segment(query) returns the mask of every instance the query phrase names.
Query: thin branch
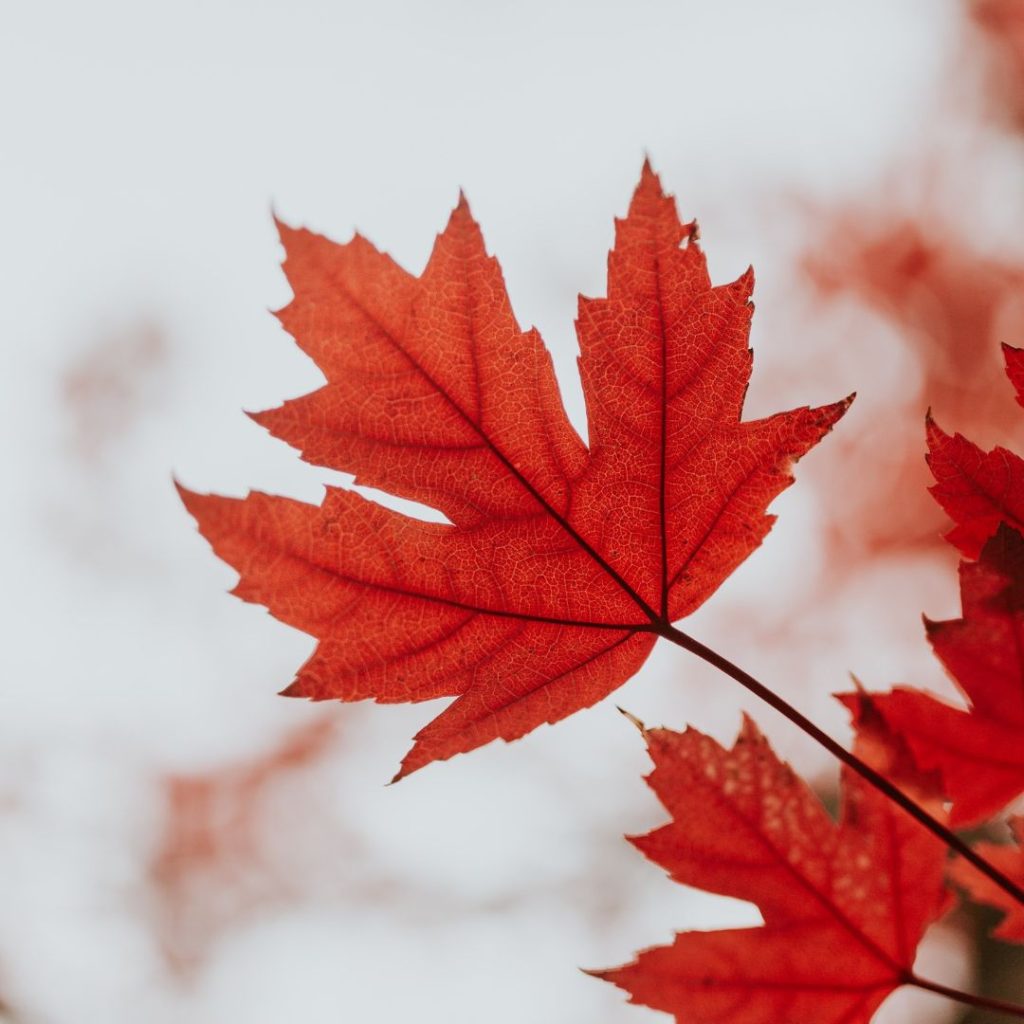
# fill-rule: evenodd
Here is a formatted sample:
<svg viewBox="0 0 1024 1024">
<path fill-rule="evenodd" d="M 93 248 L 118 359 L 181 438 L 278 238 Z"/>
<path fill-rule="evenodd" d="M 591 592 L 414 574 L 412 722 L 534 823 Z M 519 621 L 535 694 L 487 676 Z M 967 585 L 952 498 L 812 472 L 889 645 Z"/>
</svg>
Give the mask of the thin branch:
<svg viewBox="0 0 1024 1024">
<path fill-rule="evenodd" d="M 964 1004 L 1001 1013 L 1018 1018 L 1024 1019 L 1024 1007 L 992 998 L 970 994 L 950 987 L 911 975 L 908 979 L 907 983 L 921 989 L 935 993 Z"/>
<path fill-rule="evenodd" d="M 780 696 L 720 654 L 673 626 L 663 624 L 660 635 L 712 665 L 739 683 L 789 720 L 835 757 L 896 804 L 1024 907 L 1024 889 L 987 861 L 951 830 L 905 794 L 889 780 L 835 740 Z"/>
</svg>

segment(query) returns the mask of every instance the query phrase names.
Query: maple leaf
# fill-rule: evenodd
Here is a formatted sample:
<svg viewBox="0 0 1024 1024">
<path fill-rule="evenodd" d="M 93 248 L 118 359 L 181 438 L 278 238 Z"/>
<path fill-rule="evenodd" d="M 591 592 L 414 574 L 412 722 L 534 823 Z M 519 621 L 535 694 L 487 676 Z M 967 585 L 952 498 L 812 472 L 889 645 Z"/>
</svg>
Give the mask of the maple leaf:
<svg viewBox="0 0 1024 1024">
<path fill-rule="evenodd" d="M 872 694 L 872 702 L 886 720 L 908 743 L 920 767 L 940 773 L 945 792 L 953 802 L 951 818 L 954 825 L 965 826 L 989 818 L 1024 790 L 1024 652 L 1019 641 L 1024 627 L 1024 537 L 1003 524 L 981 551 L 979 562 L 960 562 L 960 577 L 963 612 L 962 619 L 925 623 L 930 644 L 970 704 L 968 710 L 960 709 L 923 691 L 899 686 L 887 694 Z"/>
<path fill-rule="evenodd" d="M 950 870 L 951 878 L 967 889 L 974 901 L 990 905 L 1002 911 L 1007 915 L 993 933 L 997 937 L 1012 941 L 1024 942 L 1024 908 L 1019 901 L 1013 899 L 1000 887 L 965 860 L 957 857 Z M 1004 874 L 1024 885 L 1024 817 L 1010 818 L 1009 824 L 1017 845 L 1014 847 L 987 842 L 977 844 L 975 848 L 988 862 L 994 865 Z"/>
<path fill-rule="evenodd" d="M 944 845 L 852 772 L 845 772 L 841 821 L 835 824 L 811 790 L 775 755 L 753 722 L 747 717 L 731 750 L 691 728 L 682 734 L 662 729 L 645 732 L 654 768 L 646 780 L 672 817 L 670 823 L 631 842 L 680 883 L 757 903 L 765 922 L 762 927 L 678 933 L 672 945 L 644 950 L 627 966 L 594 973 L 628 991 L 633 1002 L 671 1013 L 688 1024 L 807 1024 L 865 1024 L 886 996 L 902 984 L 923 984 L 911 971 L 916 948 L 926 926 L 944 911 Z M 860 751 L 869 758 L 885 738 L 877 731 Z"/>
<path fill-rule="evenodd" d="M 462 198 L 437 242 L 422 277 L 411 276 L 359 235 L 346 245 L 280 225 L 293 301 L 279 314 L 283 324 L 328 379 L 322 389 L 253 418 L 315 463 L 355 474 L 356 482 L 427 504 L 447 515 L 449 524 L 426 523 L 386 509 L 347 489 L 329 488 L 321 507 L 256 492 L 242 500 L 182 492 L 183 499 L 217 554 L 241 573 L 235 593 L 318 639 L 316 651 L 284 693 L 308 698 L 397 702 L 458 698 L 420 732 L 397 777 L 495 739 L 511 740 L 599 701 L 638 670 L 660 633 L 696 609 L 759 544 L 773 522 L 764 509 L 792 480 L 789 466 L 827 433 L 850 401 L 744 422 L 739 419 L 750 373 L 751 271 L 730 285 L 712 287 L 693 224 L 685 224 L 646 163 L 626 218 L 617 222 L 605 299 L 580 299 L 577 325 L 590 448 L 577 437 L 563 410 L 549 355 L 535 330 L 522 331 L 513 316 L 501 272 Z"/>
<path fill-rule="evenodd" d="M 999 445 L 987 453 L 960 434 L 947 435 L 928 413 L 927 422 L 928 464 L 936 480 L 931 492 L 956 525 L 946 538 L 969 558 L 977 558 L 984 544 L 993 534 L 1001 522 L 1019 531 L 1024 531 L 1024 459 Z M 1016 390 L 1018 402 L 1024 405 L 1024 352 L 1003 344 L 1007 373 Z"/>
</svg>

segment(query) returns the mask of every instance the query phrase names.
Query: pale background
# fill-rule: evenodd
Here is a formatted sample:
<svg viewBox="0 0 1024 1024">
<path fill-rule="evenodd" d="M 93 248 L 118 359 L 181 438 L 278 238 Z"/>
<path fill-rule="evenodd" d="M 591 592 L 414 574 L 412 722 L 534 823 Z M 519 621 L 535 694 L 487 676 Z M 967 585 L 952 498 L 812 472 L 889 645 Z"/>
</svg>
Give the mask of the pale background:
<svg viewBox="0 0 1024 1024">
<path fill-rule="evenodd" d="M 617 965 L 678 929 L 758 922 L 755 909 L 677 887 L 620 838 L 664 820 L 641 778 L 647 767 L 640 737 L 608 702 L 510 746 L 496 744 L 385 788 L 412 735 L 438 709 L 306 704 L 277 697 L 312 642 L 225 594 L 235 576 L 213 557 L 174 497 L 172 472 L 193 488 L 239 494 L 252 486 L 316 501 L 332 474 L 307 465 L 242 415 L 315 387 L 319 376 L 266 311 L 288 301 L 270 211 L 343 240 L 357 227 L 416 272 L 462 186 L 506 274 L 515 311 L 552 346 L 572 417 L 585 430 L 574 366 L 576 292 L 600 294 L 614 216 L 623 214 L 646 152 L 688 216 L 698 215 L 716 280 L 757 268 L 752 414 L 861 393 L 847 420 L 800 468 L 772 536 L 688 627 L 844 736 L 845 716 L 829 697 L 856 673 L 874 687 L 907 681 L 950 692 L 924 642 L 919 617 L 957 612 L 952 556 L 932 541 L 943 522 L 923 498 L 923 409 L 944 410 L 919 353 L 929 325 L 945 324 L 941 297 L 927 296 L 910 327 L 849 270 L 842 246 L 904 214 L 933 225 L 942 244 L 1019 265 L 1021 147 L 1012 116 L 994 109 L 982 44 L 953 0 L 757 3 L 653 2 L 123 3 L 4 3 L 0 20 L 0 130 L 3 491 L 0 761 L 0 998 L 24 1024 L 439 1022 L 446 1024 L 621 1024 L 661 1019 L 575 968 Z M 652 724 L 695 725 L 731 741 L 742 707 L 753 709 L 781 751 L 828 793 L 836 772 L 806 739 L 695 660 L 661 647 L 615 700 Z M 972 957 L 957 919 L 932 936 L 923 968 L 945 983 L 971 985 Z M 1012 272 L 969 356 L 999 388 L 995 340 L 1015 341 Z M 897 996 L 889 1020 L 939 1021 L 954 1011 L 939 999 Z M 962 428 L 971 395 L 944 406 L 949 426 Z"/>
</svg>

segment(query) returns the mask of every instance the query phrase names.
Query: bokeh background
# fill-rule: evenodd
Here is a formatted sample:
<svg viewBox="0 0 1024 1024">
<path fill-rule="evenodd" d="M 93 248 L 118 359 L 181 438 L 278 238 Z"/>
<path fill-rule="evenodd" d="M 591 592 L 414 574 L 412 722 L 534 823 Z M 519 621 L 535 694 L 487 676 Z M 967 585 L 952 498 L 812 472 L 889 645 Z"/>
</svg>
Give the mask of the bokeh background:
<svg viewBox="0 0 1024 1024">
<path fill-rule="evenodd" d="M 4 6 L 0 36 L 0 117 L 3 549 L 0 762 L 0 1017 L 21 1024 L 440 1022 L 623 1024 L 659 1019 L 575 968 L 615 965 L 680 929 L 757 923 L 756 909 L 673 885 L 621 839 L 664 820 L 641 778 L 648 767 L 639 736 L 608 702 L 509 746 L 497 744 L 385 787 L 414 732 L 437 707 L 318 706 L 276 697 L 313 642 L 225 594 L 235 579 L 199 538 L 172 491 L 172 472 L 193 488 L 239 494 L 253 486 L 314 501 L 340 476 L 309 466 L 242 415 L 314 388 L 319 376 L 267 312 L 289 299 L 270 212 L 344 240 L 356 226 L 410 269 L 419 271 L 461 185 L 502 263 L 519 320 L 539 327 L 552 348 L 571 417 L 585 431 L 572 325 L 577 293 L 601 294 L 613 216 L 624 212 L 645 152 L 702 230 L 714 277 L 724 282 L 754 263 L 758 276 L 750 414 L 860 393 L 845 421 L 799 468 L 770 539 L 690 623 L 690 631 L 772 684 L 817 721 L 845 737 L 846 717 L 831 696 L 856 674 L 872 687 L 904 681 L 953 694 L 924 641 L 919 615 L 956 615 L 955 557 L 940 539 L 944 519 L 925 492 L 923 412 L 981 442 L 1024 446 L 1024 424 L 999 369 L 998 341 L 1024 343 L 1024 1 L 866 0 L 857 3 L 436 1 L 59 2 Z M 651 724 L 693 725 L 730 741 L 745 707 L 828 800 L 838 773 L 809 741 L 699 662 L 660 646 L 617 701 Z M 1024 998 L 1021 963 L 1006 947 L 980 941 L 985 918 L 960 910 L 930 934 L 921 970 L 944 982 Z M 901 992 L 882 1010 L 886 1021 L 958 1021 L 962 1011 L 933 996 Z"/>
</svg>

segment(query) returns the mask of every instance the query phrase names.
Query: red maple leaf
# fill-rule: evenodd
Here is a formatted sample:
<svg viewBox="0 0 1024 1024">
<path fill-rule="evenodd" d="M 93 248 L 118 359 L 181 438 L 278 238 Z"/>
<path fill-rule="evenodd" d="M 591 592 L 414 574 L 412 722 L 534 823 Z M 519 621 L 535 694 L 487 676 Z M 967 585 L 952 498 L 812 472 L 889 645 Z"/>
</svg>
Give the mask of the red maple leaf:
<svg viewBox="0 0 1024 1024">
<path fill-rule="evenodd" d="M 865 1024 L 888 994 L 904 983 L 933 987 L 912 974 L 915 951 L 925 928 L 943 912 L 944 846 L 854 773 L 845 774 L 841 821 L 835 824 L 811 790 L 773 752 L 752 721 L 746 718 L 732 750 L 691 728 L 682 734 L 660 729 L 645 733 L 655 769 L 646 779 L 671 816 L 670 823 L 631 842 L 680 883 L 757 903 L 764 918 L 764 927 L 678 933 L 672 945 L 644 950 L 630 965 L 594 973 L 628 991 L 631 1001 L 670 1013 L 688 1024 L 789 1024 Z M 859 751 L 870 758 L 884 737 L 877 731 Z"/>
<path fill-rule="evenodd" d="M 451 524 L 430 524 L 395 513 L 349 490 L 330 488 L 321 507 L 256 492 L 242 500 L 181 492 L 213 550 L 241 573 L 235 592 L 320 641 L 286 693 L 316 699 L 411 701 L 458 698 L 418 734 L 398 776 L 500 737 L 509 741 L 602 699 L 638 670 L 660 633 L 696 609 L 759 544 L 773 522 L 764 509 L 792 480 L 790 468 L 841 417 L 849 401 L 740 422 L 750 371 L 751 271 L 730 285 L 712 287 L 693 224 L 685 224 L 646 164 L 626 218 L 617 222 L 605 299 L 581 299 L 577 324 L 591 443 L 585 448 L 565 416 L 549 356 L 536 331 L 522 331 L 514 318 L 497 261 L 489 256 L 464 198 L 458 203 L 420 278 L 412 277 L 360 236 L 342 246 L 304 230 L 280 227 L 294 299 L 280 314 L 282 323 L 328 378 L 322 389 L 254 418 L 315 463 L 355 474 L 358 482 L 433 506 L 447 516 Z"/>
<path fill-rule="evenodd" d="M 953 879 L 967 889 L 973 899 L 978 902 L 990 905 L 1005 912 L 1006 916 L 993 933 L 997 937 L 1012 941 L 1024 942 L 1024 907 L 968 862 L 959 858 L 953 863 L 950 873 Z M 1024 885 L 1024 817 L 1014 817 L 1009 822 L 1017 847 L 986 842 L 977 844 L 976 851 L 1007 876 Z"/>
<path fill-rule="evenodd" d="M 944 791 L 953 802 L 951 820 L 960 827 L 985 820 L 1024 790 L 1024 653 L 1020 641 L 1024 624 L 1024 537 L 1002 524 L 981 551 L 979 562 L 961 562 L 960 573 L 963 618 L 939 622 L 924 620 L 931 645 L 969 703 L 969 709 L 960 709 L 925 692 L 902 686 L 887 694 L 872 694 L 870 699 L 889 725 L 907 741 L 920 767 L 940 773 Z"/>
<path fill-rule="evenodd" d="M 928 464 L 936 480 L 930 491 L 957 525 L 946 537 L 969 558 L 977 558 L 984 544 L 995 532 L 1001 522 L 1019 531 L 1024 531 L 1024 460 L 1006 448 L 998 447 L 986 452 L 960 434 L 946 435 L 929 414 L 927 422 Z M 1003 344 L 1007 373 L 1017 392 L 1018 401 L 1024 406 L 1024 352 Z"/>
</svg>

